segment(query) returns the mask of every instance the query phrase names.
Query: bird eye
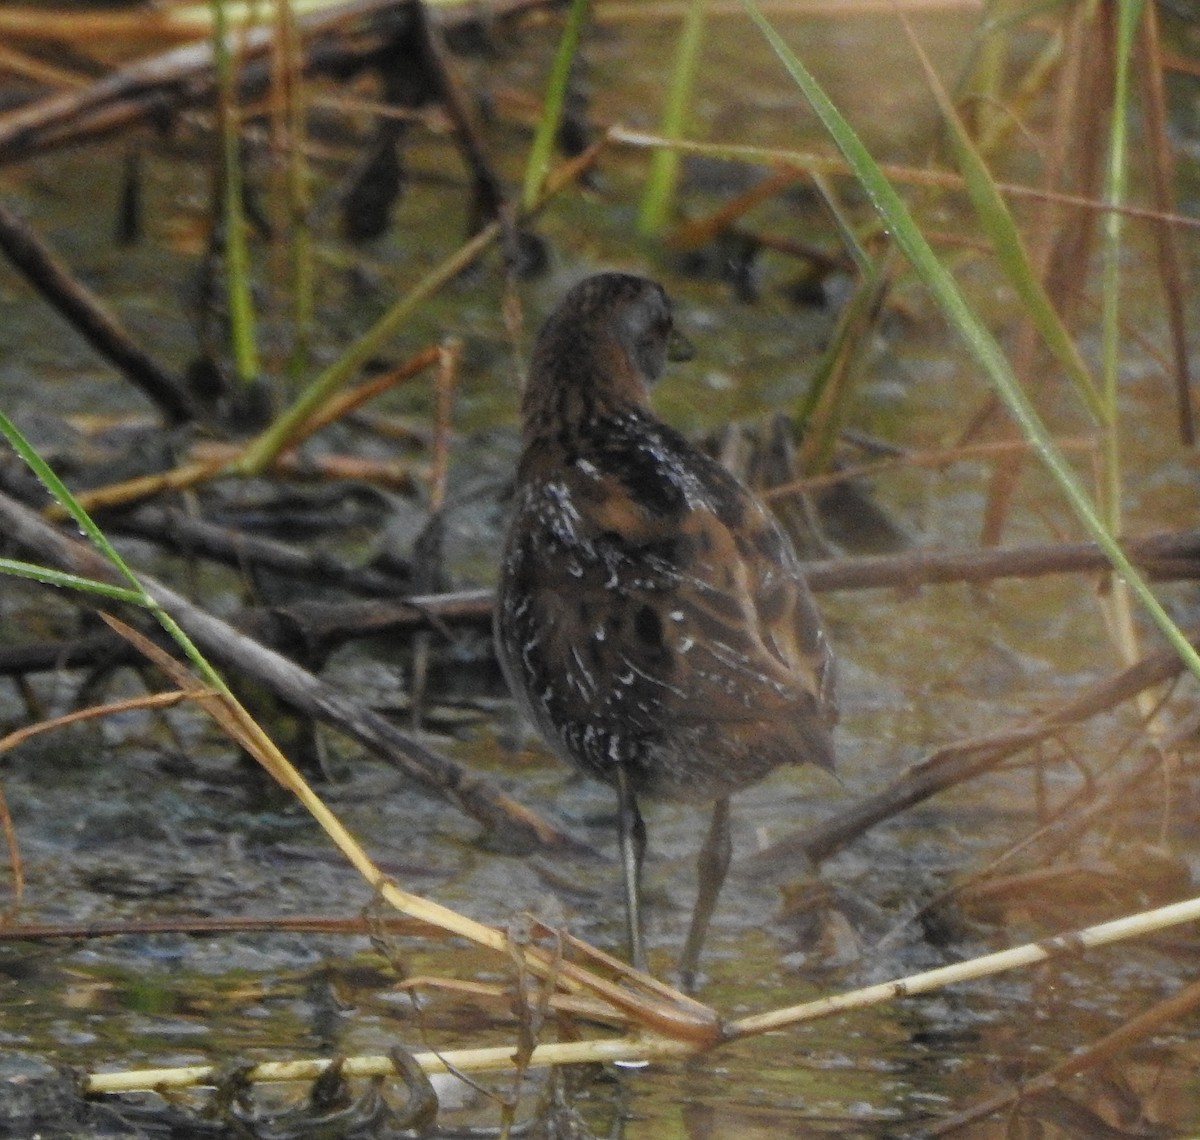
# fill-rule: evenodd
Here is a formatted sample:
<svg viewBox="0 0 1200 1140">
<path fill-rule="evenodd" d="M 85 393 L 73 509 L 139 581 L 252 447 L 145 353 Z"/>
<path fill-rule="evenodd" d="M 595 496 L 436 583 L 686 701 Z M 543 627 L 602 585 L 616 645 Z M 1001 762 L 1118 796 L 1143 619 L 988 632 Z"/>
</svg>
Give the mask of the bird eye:
<svg viewBox="0 0 1200 1140">
<path fill-rule="evenodd" d="M 653 308 L 643 302 L 628 306 L 619 322 L 623 329 L 622 339 L 634 363 L 647 381 L 656 380 L 664 371 L 667 359 L 667 346 L 671 331 L 671 322 L 669 312 L 657 307 Z"/>
</svg>

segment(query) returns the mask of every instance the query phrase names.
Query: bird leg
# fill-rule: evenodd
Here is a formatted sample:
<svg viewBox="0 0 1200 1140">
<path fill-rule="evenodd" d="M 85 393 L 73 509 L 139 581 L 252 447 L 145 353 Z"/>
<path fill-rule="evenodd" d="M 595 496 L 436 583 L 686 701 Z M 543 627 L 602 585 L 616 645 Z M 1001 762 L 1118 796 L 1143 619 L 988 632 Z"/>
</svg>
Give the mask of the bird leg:
<svg viewBox="0 0 1200 1140">
<path fill-rule="evenodd" d="M 641 879 L 646 843 L 646 829 L 624 767 L 617 766 L 618 811 L 620 852 L 624 871 L 628 944 L 631 962 L 635 969 L 647 973 L 647 965 L 641 916 Z"/>
<path fill-rule="evenodd" d="M 694 993 L 698 963 L 710 920 L 730 864 L 732 850 L 728 796 L 715 800 L 709 830 L 698 857 L 698 893 L 687 938 L 679 963 L 679 974 L 683 990 L 688 993 Z"/>
</svg>

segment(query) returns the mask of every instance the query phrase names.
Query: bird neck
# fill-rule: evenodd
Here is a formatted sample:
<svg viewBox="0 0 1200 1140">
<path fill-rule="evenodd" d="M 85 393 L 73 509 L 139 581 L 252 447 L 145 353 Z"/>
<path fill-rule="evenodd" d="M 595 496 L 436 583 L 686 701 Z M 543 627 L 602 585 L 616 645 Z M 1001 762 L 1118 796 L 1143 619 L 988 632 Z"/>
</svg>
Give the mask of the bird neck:
<svg viewBox="0 0 1200 1140">
<path fill-rule="evenodd" d="M 649 409 L 647 384 L 623 352 L 614 352 L 607 360 L 587 362 L 535 362 L 522 402 L 525 445 L 543 437 L 567 440 L 587 433 L 590 427 L 604 419 Z"/>
</svg>

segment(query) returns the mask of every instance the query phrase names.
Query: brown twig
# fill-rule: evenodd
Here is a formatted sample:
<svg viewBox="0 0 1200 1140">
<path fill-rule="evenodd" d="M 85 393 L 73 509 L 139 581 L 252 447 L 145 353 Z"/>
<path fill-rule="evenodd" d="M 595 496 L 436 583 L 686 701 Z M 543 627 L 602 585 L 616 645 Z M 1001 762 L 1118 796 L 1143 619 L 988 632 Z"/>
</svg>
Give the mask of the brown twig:
<svg viewBox="0 0 1200 1140">
<path fill-rule="evenodd" d="M 0 676 L 21 676 L 65 669 L 88 669 L 104 663 L 128 663 L 136 656 L 120 644 L 119 640 L 106 630 L 67 640 L 45 640 L 16 645 L 0 645 Z"/>
<path fill-rule="evenodd" d="M 198 105 L 211 97 L 215 79 L 210 41 L 185 45 L 135 62 L 79 90 L 60 92 L 0 116 L 0 162 L 20 160 L 42 150 L 111 133 L 162 113 L 164 109 Z M 352 0 L 345 4 L 307 14 L 296 21 L 308 41 L 305 66 L 309 72 L 336 59 L 343 64 L 348 55 L 361 59 L 374 53 L 388 32 L 380 26 L 389 14 L 409 20 L 415 0 Z M 270 49 L 276 29 L 267 25 L 245 31 L 239 96 L 245 101 L 266 87 L 270 63 L 263 58 Z M 365 17 L 374 17 L 373 34 L 342 47 L 312 40 Z M 550 0 L 492 0 L 488 7 L 489 17 L 507 17 L 550 4 Z M 480 18 L 472 5 L 454 6 L 438 17 L 449 25 L 464 25 Z"/>
<path fill-rule="evenodd" d="M 188 489 L 226 474 L 230 465 L 245 453 L 246 446 L 209 440 L 198 442 L 191 450 L 191 459 L 166 471 L 140 476 L 77 493 L 77 500 L 87 510 L 96 512 L 128 505 L 164 492 Z M 311 461 L 292 449 L 275 457 L 269 468 L 271 473 L 289 478 L 318 480 L 329 479 L 363 480 L 404 493 L 412 493 L 425 472 L 425 465 L 420 462 L 368 460 L 349 455 L 323 455 Z M 51 504 L 44 512 L 49 519 L 66 518 L 66 510 L 60 504 Z"/>
<path fill-rule="evenodd" d="M 351 563 L 329 552 L 307 550 L 276 539 L 206 521 L 179 509 L 145 506 L 131 512 L 104 516 L 101 520 L 108 533 L 132 535 L 176 551 L 184 556 L 204 558 L 246 571 L 265 570 L 302 581 L 319 582 L 324 589 L 339 588 L 370 596 L 394 597 L 405 592 L 410 583 L 401 575 Z"/>
<path fill-rule="evenodd" d="M 448 338 L 439 349 L 439 365 L 435 380 L 434 436 L 431 451 L 429 498 L 430 517 L 412 552 L 417 588 L 438 589 L 443 575 L 443 560 L 444 509 L 449 468 L 453 397 L 463 342 L 455 338 Z M 427 692 L 431 651 L 431 632 L 421 630 L 413 639 L 410 693 L 410 722 L 413 732 L 421 731 Z"/>
<path fill-rule="evenodd" d="M 450 338 L 440 346 L 438 354 L 439 365 L 435 380 L 434 434 L 430 462 L 430 507 L 435 512 L 440 511 L 445 504 L 447 482 L 449 471 L 449 443 L 453 426 L 452 417 L 453 402 L 459 364 L 464 347 L 460 339 Z"/>
<path fill-rule="evenodd" d="M 1006 577 L 1031 578 L 1050 574 L 1100 572 L 1110 569 L 1110 563 L 1095 544 L 1084 542 L 1029 545 L 1020 547 L 955 551 L 921 550 L 901 554 L 808 562 L 804 573 L 813 591 L 879 588 L 913 589 L 936 583 L 963 582 L 984 582 Z M 1123 546 L 1134 562 L 1153 579 L 1188 579 L 1200 577 L 1200 529 L 1125 540 Z"/>
<path fill-rule="evenodd" d="M 490 590 L 471 590 L 442 595 L 417 596 L 398 601 L 372 601 L 337 603 L 297 602 L 285 606 L 249 609 L 236 616 L 234 623 L 242 631 L 265 645 L 311 660 L 322 660 L 339 646 L 356 639 L 387 634 L 409 634 L 422 630 L 445 631 L 460 626 L 485 630 L 490 628 L 492 604 Z M 124 664 L 136 658 L 121 640 L 105 630 L 74 639 L 42 641 L 15 646 L 0 646 L 0 676 L 16 676 L 54 670 Z"/>
<path fill-rule="evenodd" d="M 31 285 L 98 353 L 131 381 L 174 425 L 199 418 L 200 409 L 179 379 L 163 367 L 138 345 L 104 304 L 75 278 L 66 266 L 30 226 L 4 203 L 0 202 L 0 249 L 23 274 Z"/>
<path fill-rule="evenodd" d="M 23 898 L 25 878 L 23 862 L 12 819 L 2 788 L 0 786 L 0 832 L 3 833 L 12 880 L 13 898 L 5 912 L 5 920 L 19 909 Z"/>
<path fill-rule="evenodd" d="M 382 716 L 154 580 L 142 578 L 143 586 L 180 624 L 204 652 L 221 665 L 247 673 L 299 711 L 334 726 L 398 768 L 419 785 L 435 793 L 516 845 L 580 850 L 584 845 L 458 764 L 414 741 Z M 17 548 L 32 553 L 41 561 L 101 581 L 115 581 L 111 565 L 86 545 L 63 534 L 25 506 L 0 493 L 0 524 Z"/>
<path fill-rule="evenodd" d="M 802 834 L 788 836 L 754 855 L 752 861 L 761 866 L 777 866 L 782 861 L 818 862 L 837 852 L 875 825 L 955 785 L 990 771 L 1012 756 L 1071 725 L 1087 720 L 1148 689 L 1178 676 L 1184 667 L 1174 648 L 1161 649 L 1114 675 L 1085 688 L 1080 694 L 1048 712 L 1005 732 L 945 745 L 917 763 L 886 788 Z"/>
<path fill-rule="evenodd" d="M 439 930 L 435 925 L 406 916 L 376 915 L 369 920 L 361 915 L 351 916 L 288 915 L 280 916 L 246 915 L 242 916 L 200 916 L 78 923 L 25 923 L 0 927 L 0 942 L 66 939 L 75 940 L 159 934 L 216 935 L 261 931 L 325 934 L 367 935 L 380 928 L 395 936 L 426 936 Z"/>
<path fill-rule="evenodd" d="M 0 738 L 0 754 L 37 735 L 81 722 L 139 709 L 160 709 L 173 707 L 189 698 L 189 694 L 181 691 L 173 691 L 148 694 L 119 700 L 102 705 L 78 709 L 66 714 L 24 726 Z"/>
<path fill-rule="evenodd" d="M 1082 1050 L 1064 1059 L 1035 1077 L 1021 1082 L 1011 1089 L 973 1105 L 924 1129 L 922 1134 L 928 1136 L 946 1136 L 1020 1101 L 1054 1089 L 1064 1080 L 1111 1060 L 1114 1056 L 1173 1022 L 1177 1022 L 1193 1013 L 1200 1004 L 1200 982 L 1194 982 L 1178 993 L 1156 1004 Z"/>
<path fill-rule="evenodd" d="M 0 755 L 35 735 L 55 730 L 81 721 L 103 717 L 132 709 L 146 708 L 159 709 L 173 706 L 188 698 L 188 693 L 174 691 L 124 699 L 101 706 L 93 706 L 33 724 L 26 725 L 0 738 Z M 23 895 L 24 885 L 23 867 L 15 832 L 5 798 L 0 790 L 0 829 L 4 836 L 13 878 L 14 901 L 8 910 L 15 911 L 19 906 Z"/>
<path fill-rule="evenodd" d="M 337 393 L 310 417 L 290 441 L 292 448 L 297 446 L 318 430 L 353 412 L 380 394 L 415 377 L 441 359 L 441 348 L 436 345 L 430 345 L 399 365 L 369 380 Z"/>
<path fill-rule="evenodd" d="M 80 493 L 76 496 L 86 509 L 97 511 L 126 504 L 166 492 L 188 489 L 217 477 L 225 464 L 219 451 L 216 458 L 190 460 L 166 471 L 142 475 Z M 44 509 L 45 517 L 53 519 L 64 519 L 68 515 L 62 504 L 52 503 Z M 226 451 L 237 451 L 230 445 L 226 445 Z M 209 444 L 210 448 L 216 448 L 217 444 Z"/>
<path fill-rule="evenodd" d="M 453 125 L 455 138 L 471 173 L 473 185 L 473 229 L 481 228 L 486 222 L 499 220 L 505 200 L 502 182 L 494 170 L 475 119 L 471 104 L 456 77 L 449 57 L 442 26 L 425 3 L 417 3 L 415 7 L 417 26 L 417 35 L 423 65 L 436 85 L 443 105 Z"/>
<path fill-rule="evenodd" d="M 797 182 L 808 180 L 808 175 L 794 168 L 782 167 L 768 173 L 751 187 L 736 196 L 708 215 L 682 223 L 668 237 L 668 246 L 684 251 L 695 249 L 713 240 L 719 234 L 730 229 L 735 221 L 761 202 L 777 195 Z"/>
</svg>

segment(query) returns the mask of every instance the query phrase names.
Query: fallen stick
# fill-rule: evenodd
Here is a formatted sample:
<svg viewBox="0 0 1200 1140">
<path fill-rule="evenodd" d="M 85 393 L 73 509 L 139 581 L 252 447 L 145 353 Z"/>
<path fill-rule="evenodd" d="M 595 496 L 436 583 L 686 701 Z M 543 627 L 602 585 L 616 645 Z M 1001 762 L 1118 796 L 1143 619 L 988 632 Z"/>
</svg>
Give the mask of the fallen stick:
<svg viewBox="0 0 1200 1140">
<path fill-rule="evenodd" d="M 582 843 L 460 765 L 413 740 L 384 717 L 151 578 L 139 578 L 149 594 L 184 628 L 206 655 L 226 667 L 242 671 L 264 685 L 298 711 L 336 727 L 396 767 L 421 786 L 441 796 L 516 847 L 587 850 Z M 62 533 L 30 509 L 0 492 L 0 527 L 17 547 L 35 555 L 45 563 L 94 580 L 109 583 L 118 580 L 110 563 L 90 547 Z"/>
<path fill-rule="evenodd" d="M 0 163 L 16 161 L 49 148 L 113 133 L 172 108 L 191 106 L 211 99 L 215 81 L 211 38 L 134 61 L 85 87 L 56 93 L 0 115 Z M 309 38 L 332 31 L 337 26 L 365 18 L 380 22 L 389 12 L 410 18 L 414 0 L 354 0 L 308 14 L 299 19 L 301 35 Z M 272 25 L 249 28 L 239 38 L 238 51 L 242 66 L 240 93 L 243 99 L 266 84 L 270 62 L 263 59 L 272 49 L 276 28 Z M 490 18 L 512 15 L 538 7 L 549 6 L 550 0 L 493 0 L 486 15 Z M 481 18 L 476 5 L 462 5 L 439 16 L 448 25 L 463 25 Z M 308 67 L 319 64 L 320 43 L 305 48 Z M 359 50 L 365 55 L 378 48 L 378 39 L 363 43 Z M 72 21 L 82 18 L 76 13 L 69 17 Z"/>
<path fill-rule="evenodd" d="M 1191 899 L 913 975 L 724 1023 L 718 1040 L 671 1037 L 643 1033 L 635 1036 L 536 1045 L 523 1064 L 527 1068 L 564 1064 L 665 1059 L 688 1056 L 719 1045 L 854 1010 L 874 1006 L 1061 957 L 1074 957 L 1087 949 L 1118 942 L 1200 919 L 1200 897 Z M 199 1065 L 176 1068 L 89 1074 L 83 1080 L 83 1091 L 89 1094 L 180 1088 L 214 1084 L 221 1074 L 221 1066 Z M 414 1061 L 426 1072 L 508 1070 L 518 1065 L 515 1044 L 505 1046 L 414 1054 Z M 320 1059 L 262 1063 L 241 1075 L 249 1082 L 313 1081 L 333 1062 Z M 344 1058 L 342 1072 L 346 1077 L 395 1076 L 395 1062 L 385 1055 Z"/>
<path fill-rule="evenodd" d="M 867 797 L 819 825 L 785 837 L 753 855 L 750 862 L 762 867 L 793 863 L 807 864 L 828 858 L 875 825 L 956 784 L 983 774 L 1017 753 L 1067 727 L 1108 710 L 1148 688 L 1177 677 L 1185 668 L 1174 648 L 1167 647 L 1154 652 L 1133 665 L 1084 689 L 1079 695 L 1027 723 L 1000 734 L 947 744 L 912 766 L 884 790 Z M 1188 635 L 1195 643 L 1200 635 L 1193 630 Z"/>
<path fill-rule="evenodd" d="M 33 287 L 102 357 L 126 377 L 163 413 L 170 425 L 200 419 L 200 410 L 180 379 L 156 361 L 136 342 L 111 311 L 73 275 L 64 263 L 24 219 L 0 202 L 0 249 Z"/>
<path fill-rule="evenodd" d="M 1029 578 L 1054 574 L 1111 571 L 1111 563 L 1096 544 L 1089 542 L 1035 544 L 1019 547 L 960 550 L 924 549 L 892 555 L 832 559 L 810 562 L 805 565 L 805 578 L 814 592 L 891 587 L 910 590 L 937 583 L 986 582 L 1005 577 Z M 1193 529 L 1122 540 L 1122 546 L 1131 560 L 1153 580 L 1186 580 L 1200 577 L 1200 530 Z"/>
</svg>

